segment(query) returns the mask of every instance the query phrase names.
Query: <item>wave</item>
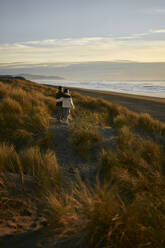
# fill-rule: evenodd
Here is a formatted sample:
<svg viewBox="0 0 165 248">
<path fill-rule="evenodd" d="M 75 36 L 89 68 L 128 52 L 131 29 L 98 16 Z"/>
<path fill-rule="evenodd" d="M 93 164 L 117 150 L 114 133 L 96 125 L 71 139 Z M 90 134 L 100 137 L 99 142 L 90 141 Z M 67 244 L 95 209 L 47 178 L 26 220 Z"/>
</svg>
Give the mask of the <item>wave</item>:
<svg viewBox="0 0 165 248">
<path fill-rule="evenodd" d="M 50 80 L 37 80 L 38 83 L 51 85 L 58 86 L 60 85 L 64 87 L 74 87 L 88 89 L 99 90 L 116 92 L 123 93 L 127 93 L 136 95 L 151 96 L 165 98 L 165 81 L 64 81 L 54 80 L 56 81 Z"/>
</svg>

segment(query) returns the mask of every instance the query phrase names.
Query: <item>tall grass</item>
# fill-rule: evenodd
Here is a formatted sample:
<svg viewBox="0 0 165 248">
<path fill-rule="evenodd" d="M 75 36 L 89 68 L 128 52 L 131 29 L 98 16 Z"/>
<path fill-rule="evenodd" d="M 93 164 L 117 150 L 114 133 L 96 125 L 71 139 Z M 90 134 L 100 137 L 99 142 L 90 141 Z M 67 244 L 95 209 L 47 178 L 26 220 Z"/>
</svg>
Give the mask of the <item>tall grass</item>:
<svg viewBox="0 0 165 248">
<path fill-rule="evenodd" d="M 49 149 L 54 138 L 53 134 L 49 132 L 49 122 L 50 116 L 56 108 L 55 90 L 48 86 L 38 85 L 29 81 L 4 79 L 0 84 L 0 173 L 7 173 L 12 172 L 21 174 L 22 182 L 25 175 L 31 175 L 39 189 L 47 195 L 51 191 L 45 202 L 48 206 L 48 228 L 54 233 L 57 240 L 64 243 L 65 247 L 108 248 L 138 248 L 142 247 L 165 248 L 165 178 L 162 172 L 162 150 L 151 138 L 144 139 L 148 134 L 164 136 L 165 124 L 153 119 L 147 114 L 136 114 L 121 106 L 112 104 L 101 99 L 95 99 L 77 94 L 73 94 L 76 109 L 72 113 L 74 125 L 71 125 L 72 145 L 79 155 L 88 160 L 92 159 L 97 165 L 99 161 L 97 183 L 89 187 L 78 177 L 78 185 L 73 184 L 73 189 L 70 195 L 67 189 L 60 189 L 61 178 L 60 171 L 55 152 Z M 111 126 L 118 131 L 116 151 L 104 150 L 100 153 L 102 149 L 102 137 L 98 130 L 100 126 Z"/>
<path fill-rule="evenodd" d="M 20 162 L 19 157 L 14 148 L 13 145 L 8 145 L 4 143 L 0 144 L 0 172 L 6 172 L 4 171 L 15 172 L 22 173 L 21 163 Z"/>
<path fill-rule="evenodd" d="M 31 117 L 26 120 L 25 124 L 24 124 L 26 129 L 29 131 L 31 131 L 36 134 L 41 133 L 48 130 L 49 126 L 49 123 L 50 115 L 45 107 L 44 107 L 36 106 L 38 107 L 34 107 L 31 113 Z"/>
<path fill-rule="evenodd" d="M 165 218 L 163 213 L 164 209 L 160 210 L 156 203 L 154 204 L 152 199 L 147 194 L 139 196 L 132 202 L 127 205 L 123 202 L 115 190 L 106 185 L 102 186 L 98 184 L 92 189 L 90 189 L 79 179 L 80 186 L 74 186 L 72 195 L 66 195 L 62 199 L 50 194 L 48 199 L 49 203 L 49 227 L 55 234 L 57 238 L 65 243 L 69 247 L 81 247 L 106 247 L 124 248 L 127 247 L 154 247 L 163 248 L 165 241 L 164 233 L 165 227 L 164 222 Z"/>
<path fill-rule="evenodd" d="M 90 124 L 85 121 L 79 121 L 81 122 L 77 122 L 72 129 L 72 144 L 74 148 L 83 158 L 88 159 L 96 159 L 98 155 L 97 156 L 97 151 L 100 146 L 102 139 L 97 128 L 97 127 L 94 126 Z"/>
<path fill-rule="evenodd" d="M 2 84 L 4 83 L 0 81 L 0 99 L 1 99 L 7 96 L 8 95 L 9 89 L 10 87 L 8 85 Z"/>
<path fill-rule="evenodd" d="M 136 198 L 136 194 L 140 192 L 144 194 L 148 193 L 150 196 L 155 194 L 160 186 L 159 192 L 163 185 L 164 177 L 162 173 L 162 154 L 160 148 L 153 141 L 149 140 L 145 140 L 130 133 L 130 132 L 127 128 L 123 128 L 119 137 L 118 142 L 118 147 L 116 152 L 107 151 L 103 151 L 101 155 L 100 164 L 98 173 L 103 181 L 111 184 L 115 182 L 117 186 L 123 200 L 127 202 L 134 200 Z M 160 198 L 163 196 L 159 196 Z M 158 200 L 161 201 L 161 199 Z"/>
<path fill-rule="evenodd" d="M 84 111 L 85 112 L 89 114 L 89 113 L 94 112 L 105 118 L 101 118 L 103 126 L 104 125 L 110 125 L 114 127 L 115 128 L 121 128 L 125 125 L 126 125 L 134 129 L 136 128 L 142 131 L 143 133 L 160 135 L 164 135 L 165 131 L 165 124 L 159 121 L 154 119 L 148 114 L 138 114 L 131 111 L 126 108 L 119 105 L 110 103 L 102 99 L 95 99 L 91 97 L 86 97 L 79 94 L 73 94 L 74 100 L 75 100 L 75 104 L 80 107 L 81 111 L 77 111 L 80 112 L 80 113 Z"/>
<path fill-rule="evenodd" d="M 6 98 L 5 97 L 2 103 L 1 102 L 1 106 L 0 110 L 4 113 L 5 112 L 8 114 L 19 115 L 17 114 L 21 115 L 22 113 L 22 108 L 20 104 L 16 101 L 13 99 L 9 97 Z"/>
<path fill-rule="evenodd" d="M 49 189 L 57 186 L 60 185 L 60 178 L 59 167 L 57 162 L 55 153 L 51 150 L 47 150 L 44 154 L 40 151 L 39 147 L 32 147 L 30 148 L 25 150 L 20 153 L 20 160 L 23 168 L 23 172 L 26 174 L 34 176 L 39 186 L 44 189 Z"/>
<path fill-rule="evenodd" d="M 50 114 L 55 110 L 55 99 L 50 96 L 45 96 L 46 92 L 45 88 L 36 84 L 28 82 L 28 84 L 20 80 L 10 80 L 4 79 L 4 83 L 0 81 L 0 90 L 2 98 L 0 104 L 0 141 L 3 142 L 12 143 L 18 147 L 26 146 L 33 142 L 36 136 L 47 132 L 49 125 Z"/>
<path fill-rule="evenodd" d="M 140 114 L 137 120 L 136 126 L 142 130 L 143 130 L 143 132 L 147 131 L 148 132 L 158 134 L 164 134 L 165 132 L 165 124 L 161 122 L 158 120 L 153 119 L 149 114 Z"/>
<path fill-rule="evenodd" d="M 1 144 L 0 145 L 0 172 L 6 173 L 9 172 L 17 173 L 21 175 L 22 181 L 23 181 L 24 174 L 25 175 L 30 175 L 34 177 L 38 185 L 43 191 L 48 190 L 59 187 L 60 183 L 60 174 L 59 167 L 57 162 L 55 153 L 51 150 L 47 150 L 44 154 L 40 151 L 39 147 L 31 147 L 18 153 L 14 149 L 13 145 L 8 145 L 4 143 L 3 143 Z"/>
</svg>

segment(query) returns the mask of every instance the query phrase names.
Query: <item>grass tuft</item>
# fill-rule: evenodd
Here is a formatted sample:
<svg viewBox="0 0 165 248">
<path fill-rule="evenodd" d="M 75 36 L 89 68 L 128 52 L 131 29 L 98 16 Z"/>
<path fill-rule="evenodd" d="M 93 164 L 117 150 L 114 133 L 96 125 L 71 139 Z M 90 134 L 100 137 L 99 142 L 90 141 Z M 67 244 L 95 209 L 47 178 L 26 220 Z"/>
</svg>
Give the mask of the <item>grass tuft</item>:
<svg viewBox="0 0 165 248">
<path fill-rule="evenodd" d="M 20 153 L 20 158 L 24 173 L 35 177 L 38 184 L 44 191 L 57 186 L 60 185 L 60 178 L 59 167 L 57 162 L 55 153 L 54 152 L 49 150 L 44 153 L 44 154 L 40 151 L 39 147 L 32 147 L 25 150 Z"/>
<path fill-rule="evenodd" d="M 88 159 L 96 159 L 97 155 L 97 150 L 101 143 L 102 139 L 98 131 L 97 127 L 95 127 L 86 123 L 87 122 L 78 122 L 77 125 L 74 126 L 72 130 L 72 143 L 74 148 L 83 158 Z"/>
</svg>

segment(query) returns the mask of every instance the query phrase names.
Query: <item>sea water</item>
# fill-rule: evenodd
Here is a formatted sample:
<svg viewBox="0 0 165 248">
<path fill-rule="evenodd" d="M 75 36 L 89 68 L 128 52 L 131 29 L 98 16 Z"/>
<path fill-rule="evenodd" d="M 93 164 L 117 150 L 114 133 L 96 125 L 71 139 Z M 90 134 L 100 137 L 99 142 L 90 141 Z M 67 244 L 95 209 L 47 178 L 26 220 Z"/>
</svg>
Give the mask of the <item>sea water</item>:
<svg viewBox="0 0 165 248">
<path fill-rule="evenodd" d="M 87 89 L 88 89 L 117 92 L 121 93 L 125 93 L 137 95 L 149 96 L 156 97 L 165 98 L 165 81 L 74 81 L 54 80 L 34 80 L 39 83 L 44 84 L 67 87 L 67 88 L 72 87 Z"/>
</svg>

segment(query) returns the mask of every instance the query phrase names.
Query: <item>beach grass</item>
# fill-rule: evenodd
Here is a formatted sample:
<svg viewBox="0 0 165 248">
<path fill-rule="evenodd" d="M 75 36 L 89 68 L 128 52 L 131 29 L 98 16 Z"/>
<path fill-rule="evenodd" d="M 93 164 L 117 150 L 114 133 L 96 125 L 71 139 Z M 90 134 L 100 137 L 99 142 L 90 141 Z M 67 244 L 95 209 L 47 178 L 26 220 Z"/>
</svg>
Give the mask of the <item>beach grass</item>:
<svg viewBox="0 0 165 248">
<path fill-rule="evenodd" d="M 8 210 L 22 201 L 15 194 L 8 196 L 6 183 L 3 178 L 18 176 L 23 186 L 28 176 L 33 181 L 46 212 L 47 224 L 44 232 L 63 247 L 127 248 L 151 247 L 164 248 L 165 244 L 165 177 L 164 173 L 165 163 L 164 153 L 165 149 L 165 123 L 153 118 L 147 113 L 135 113 L 122 106 L 111 103 L 102 99 L 87 97 L 77 93 L 72 93 L 74 103 L 76 107 L 71 113 L 72 117 L 70 124 L 66 127 L 62 123 L 60 128 L 56 123 L 51 127 L 50 120 L 57 110 L 55 97 L 56 89 L 50 86 L 46 86 L 23 80 L 13 79 L 2 79 L 0 83 L 0 201 L 0 218 L 7 218 L 3 214 L 8 202 Z M 76 164 L 71 155 L 67 165 L 64 159 L 66 153 L 73 150 L 76 154 L 79 170 L 75 176 L 68 171 L 72 161 Z M 96 179 L 88 182 L 82 176 L 81 168 L 91 168 L 95 168 L 92 175 Z M 56 136 L 55 132 L 56 128 L 62 132 L 67 130 L 71 138 L 65 142 L 65 136 L 55 144 Z M 113 145 L 111 137 L 116 140 Z M 22 205 L 23 209 L 27 207 Z"/>
</svg>

